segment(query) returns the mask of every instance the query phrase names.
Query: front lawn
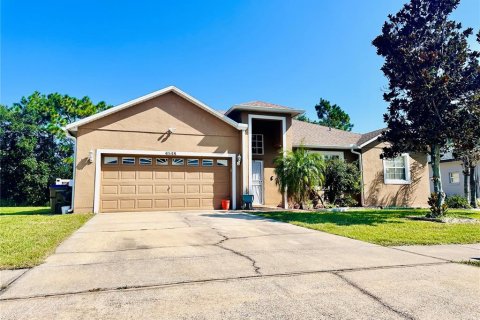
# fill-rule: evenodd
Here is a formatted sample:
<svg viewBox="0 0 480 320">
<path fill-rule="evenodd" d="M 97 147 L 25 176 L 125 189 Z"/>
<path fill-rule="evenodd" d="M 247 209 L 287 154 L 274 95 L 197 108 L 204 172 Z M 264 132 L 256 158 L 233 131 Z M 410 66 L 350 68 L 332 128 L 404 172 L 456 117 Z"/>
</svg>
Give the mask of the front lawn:
<svg viewBox="0 0 480 320">
<path fill-rule="evenodd" d="M 364 241 L 387 246 L 406 245 L 462 244 L 467 243 L 480 243 L 480 224 L 450 224 L 409 220 L 404 217 L 414 215 L 425 215 L 427 210 L 400 210 L 388 209 L 384 210 L 355 210 L 344 212 L 254 212 L 260 216 L 277 220 L 312 229 L 326 232 Z M 458 210 L 450 209 L 448 216 L 465 217 L 480 219 L 480 211 Z"/>
<path fill-rule="evenodd" d="M 50 209 L 46 207 L 0 207 L 0 269 L 11 269 L 31 267 L 42 263 L 47 256 L 54 251 L 57 246 L 66 238 L 85 223 L 92 215 L 81 214 L 53 215 L 50 214 Z"/>
</svg>

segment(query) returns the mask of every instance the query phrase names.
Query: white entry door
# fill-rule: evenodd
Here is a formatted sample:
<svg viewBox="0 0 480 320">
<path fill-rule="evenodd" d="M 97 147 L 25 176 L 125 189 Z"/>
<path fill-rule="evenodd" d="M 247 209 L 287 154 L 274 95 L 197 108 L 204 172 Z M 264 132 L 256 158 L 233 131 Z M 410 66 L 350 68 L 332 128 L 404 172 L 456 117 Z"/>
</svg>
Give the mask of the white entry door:
<svg viewBox="0 0 480 320">
<path fill-rule="evenodd" d="M 261 160 L 253 160 L 252 163 L 252 192 L 254 196 L 254 200 L 253 203 L 256 204 L 264 204 L 263 189 L 263 161 Z"/>
</svg>

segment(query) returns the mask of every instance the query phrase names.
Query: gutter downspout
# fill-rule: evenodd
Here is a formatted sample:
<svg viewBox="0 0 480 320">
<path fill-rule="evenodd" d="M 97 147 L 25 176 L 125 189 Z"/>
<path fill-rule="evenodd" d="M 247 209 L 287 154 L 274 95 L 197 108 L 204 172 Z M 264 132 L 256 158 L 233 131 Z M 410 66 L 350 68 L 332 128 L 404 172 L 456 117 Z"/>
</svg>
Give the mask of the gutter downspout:
<svg viewBox="0 0 480 320">
<path fill-rule="evenodd" d="M 64 128 L 61 129 L 66 133 L 66 137 L 73 141 L 74 145 L 73 164 L 73 169 L 72 178 L 73 182 L 71 200 L 71 207 L 69 211 L 67 212 L 72 213 L 73 213 L 74 207 L 74 201 L 75 189 L 76 181 L 75 177 L 76 173 L 77 150 L 76 137 L 72 136 L 68 130 Z"/>
<path fill-rule="evenodd" d="M 246 139 L 246 133 L 247 127 L 241 129 L 241 134 L 242 154 L 242 186 L 241 195 L 242 195 L 246 192 L 247 188 L 247 170 L 248 172 L 247 166 L 248 162 L 247 158 L 246 153 L 247 146 L 245 145 Z"/>
<path fill-rule="evenodd" d="M 354 150 L 354 148 L 358 148 L 358 146 L 354 144 L 352 144 L 350 149 L 351 153 L 358 155 L 359 160 L 359 164 L 361 177 L 361 206 L 364 207 L 364 185 L 363 168 L 362 153 Z"/>
</svg>

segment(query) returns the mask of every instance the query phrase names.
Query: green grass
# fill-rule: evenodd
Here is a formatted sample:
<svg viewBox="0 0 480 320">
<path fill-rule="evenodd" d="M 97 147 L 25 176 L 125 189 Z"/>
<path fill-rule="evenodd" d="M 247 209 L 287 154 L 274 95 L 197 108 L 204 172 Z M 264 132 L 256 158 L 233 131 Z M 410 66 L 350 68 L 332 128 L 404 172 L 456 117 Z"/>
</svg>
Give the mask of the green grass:
<svg viewBox="0 0 480 320">
<path fill-rule="evenodd" d="M 474 261 L 470 260 L 468 261 L 462 261 L 458 262 L 460 263 L 473 266 L 478 267 L 480 267 L 480 261 Z"/>
<path fill-rule="evenodd" d="M 14 269 L 31 267 L 42 263 L 47 256 L 52 253 L 59 244 L 66 238 L 86 222 L 93 215 L 80 214 L 58 215 L 50 215 L 50 208 L 42 207 L 0 207 L 0 269 Z"/>
<path fill-rule="evenodd" d="M 312 229 L 326 232 L 364 241 L 387 246 L 404 245 L 464 244 L 480 242 L 480 224 L 450 224 L 422 221 L 407 220 L 406 216 L 417 215 L 421 216 L 426 214 L 427 210 L 398 209 L 388 210 L 355 210 L 344 212 L 266 212 L 254 213 L 260 216 L 277 220 Z M 462 210 L 456 210 L 450 209 L 448 216 L 465 217 L 480 219 L 480 211 Z"/>
</svg>

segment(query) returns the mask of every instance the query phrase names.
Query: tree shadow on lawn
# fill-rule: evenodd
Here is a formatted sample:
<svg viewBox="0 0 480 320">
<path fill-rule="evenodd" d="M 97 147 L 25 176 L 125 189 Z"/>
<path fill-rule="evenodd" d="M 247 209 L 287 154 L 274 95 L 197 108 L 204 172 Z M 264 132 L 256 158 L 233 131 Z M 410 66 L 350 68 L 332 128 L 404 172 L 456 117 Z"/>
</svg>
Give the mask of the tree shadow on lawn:
<svg viewBox="0 0 480 320">
<path fill-rule="evenodd" d="M 307 224 L 317 224 L 332 223 L 340 226 L 361 225 L 368 225 L 372 226 L 380 224 L 399 224 L 407 222 L 405 221 L 401 221 L 405 216 L 415 214 L 412 210 L 398 211 L 391 212 L 385 211 L 369 211 L 334 212 L 289 212 L 285 211 L 277 212 L 258 212 L 254 213 L 263 217 L 286 222 L 297 222 Z"/>
<path fill-rule="evenodd" d="M 31 215 L 51 215 L 53 216 L 55 214 L 52 214 L 50 208 L 39 208 L 17 207 L 1 207 L 0 210 L 0 216 L 4 216 Z"/>
<path fill-rule="evenodd" d="M 419 214 L 419 212 L 414 210 L 363 210 L 361 211 L 333 212 L 303 212 L 281 211 L 253 211 L 245 213 L 233 213 L 223 214 L 219 213 L 203 214 L 205 216 L 216 218 L 238 219 L 245 220 L 259 220 L 265 218 L 272 219 L 278 221 L 291 223 L 296 222 L 308 224 L 313 224 L 332 223 L 340 226 L 359 225 L 368 225 L 372 226 L 380 224 L 401 224 L 408 221 L 402 221 L 406 216 Z"/>
</svg>

